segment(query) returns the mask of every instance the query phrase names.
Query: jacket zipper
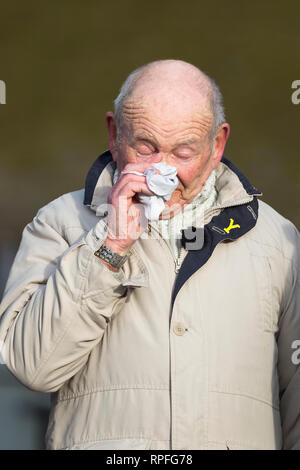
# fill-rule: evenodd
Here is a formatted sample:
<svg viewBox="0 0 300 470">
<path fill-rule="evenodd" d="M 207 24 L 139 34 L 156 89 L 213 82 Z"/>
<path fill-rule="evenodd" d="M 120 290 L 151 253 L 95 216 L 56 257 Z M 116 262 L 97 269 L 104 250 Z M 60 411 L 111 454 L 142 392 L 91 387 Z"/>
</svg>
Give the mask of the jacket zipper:
<svg viewBox="0 0 300 470">
<path fill-rule="evenodd" d="M 172 256 L 175 266 L 175 273 L 178 273 L 182 262 L 183 260 L 184 250 L 181 246 L 179 250 L 179 255 L 177 258 L 175 257 L 173 252 L 166 240 L 156 228 L 152 226 L 153 225 L 148 224 L 148 230 L 150 225 L 150 231 L 153 230 L 158 233 L 159 237 L 161 238 L 166 245 Z"/>
<path fill-rule="evenodd" d="M 179 255 L 175 261 L 175 273 L 177 274 L 179 271 L 183 261 L 185 253 L 185 251 L 183 247 L 180 247 L 179 251 Z"/>
</svg>

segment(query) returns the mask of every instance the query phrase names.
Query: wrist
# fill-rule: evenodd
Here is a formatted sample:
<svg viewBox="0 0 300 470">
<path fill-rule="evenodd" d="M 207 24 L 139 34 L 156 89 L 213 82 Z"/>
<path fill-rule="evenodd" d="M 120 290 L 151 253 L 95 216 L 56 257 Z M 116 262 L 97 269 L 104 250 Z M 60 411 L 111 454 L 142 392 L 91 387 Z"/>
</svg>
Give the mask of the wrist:
<svg viewBox="0 0 300 470">
<path fill-rule="evenodd" d="M 125 256 L 127 255 L 130 248 L 131 247 L 124 247 L 117 243 L 116 240 L 114 240 L 108 237 L 106 237 L 105 241 L 103 242 L 103 246 L 104 245 L 111 250 L 121 256 Z"/>
<path fill-rule="evenodd" d="M 113 249 L 108 247 L 104 242 L 100 247 L 94 254 L 101 259 L 102 263 L 103 261 L 109 269 L 114 268 L 113 270 L 118 271 L 123 265 L 126 261 L 128 257 L 128 255 L 121 255 L 115 251 L 113 251 Z"/>
</svg>

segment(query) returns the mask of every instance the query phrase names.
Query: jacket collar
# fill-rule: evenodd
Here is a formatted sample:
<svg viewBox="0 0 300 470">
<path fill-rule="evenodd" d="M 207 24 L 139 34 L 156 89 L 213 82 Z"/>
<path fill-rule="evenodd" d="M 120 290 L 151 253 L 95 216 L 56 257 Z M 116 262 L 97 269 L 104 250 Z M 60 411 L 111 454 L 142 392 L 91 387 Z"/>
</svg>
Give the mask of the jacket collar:
<svg viewBox="0 0 300 470">
<path fill-rule="evenodd" d="M 87 175 L 85 183 L 84 204 L 90 206 L 91 210 L 96 210 L 97 206 L 101 204 L 106 202 L 106 198 L 112 184 L 112 177 L 115 167 L 111 154 L 109 150 L 107 150 L 100 155 L 95 161 L 91 167 Z"/>
<path fill-rule="evenodd" d="M 216 187 L 218 195 L 215 208 L 221 208 L 244 204 L 251 201 L 254 196 L 260 196 L 263 194 L 254 187 L 236 166 L 229 160 L 223 156 L 219 164 L 216 169 Z M 84 199 L 84 205 L 88 205 L 94 212 L 99 205 L 107 202 L 107 196 L 112 184 L 112 177 L 116 166 L 108 149 L 97 158 L 91 167 L 86 177 Z"/>
<path fill-rule="evenodd" d="M 182 244 L 188 251 L 177 276 L 172 294 L 172 307 L 185 282 L 210 259 L 217 245 L 224 242 L 233 242 L 244 235 L 256 226 L 258 215 L 258 204 L 257 197 L 262 195 L 234 165 L 223 156 L 216 170 L 216 189 L 218 193 L 216 203 L 212 209 L 218 213 L 211 218 L 210 222 L 201 227 L 193 227 L 183 230 Z M 107 196 L 112 184 L 112 180 L 115 164 L 108 150 L 98 157 L 92 166 L 87 176 L 86 181 L 84 203 L 95 211 L 99 205 L 107 203 Z M 198 249 L 192 241 L 202 239 L 204 241 Z"/>
</svg>

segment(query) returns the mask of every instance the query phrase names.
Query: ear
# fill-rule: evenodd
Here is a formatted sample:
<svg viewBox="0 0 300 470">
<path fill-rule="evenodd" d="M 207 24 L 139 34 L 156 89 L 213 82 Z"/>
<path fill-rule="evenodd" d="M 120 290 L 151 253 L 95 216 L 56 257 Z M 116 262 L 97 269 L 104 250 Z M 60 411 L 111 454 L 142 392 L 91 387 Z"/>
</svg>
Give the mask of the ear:
<svg viewBox="0 0 300 470">
<path fill-rule="evenodd" d="M 216 167 L 220 161 L 223 155 L 227 140 L 228 140 L 230 132 L 230 125 L 227 123 L 223 123 L 219 128 L 215 137 L 214 142 L 212 154 L 212 158 L 214 166 L 215 169 Z"/>
<path fill-rule="evenodd" d="M 105 117 L 107 129 L 108 131 L 108 139 L 109 149 L 112 155 L 114 161 L 116 161 L 117 155 L 117 132 L 116 121 L 115 116 L 113 112 L 109 111 L 110 112 L 107 112 Z"/>
</svg>

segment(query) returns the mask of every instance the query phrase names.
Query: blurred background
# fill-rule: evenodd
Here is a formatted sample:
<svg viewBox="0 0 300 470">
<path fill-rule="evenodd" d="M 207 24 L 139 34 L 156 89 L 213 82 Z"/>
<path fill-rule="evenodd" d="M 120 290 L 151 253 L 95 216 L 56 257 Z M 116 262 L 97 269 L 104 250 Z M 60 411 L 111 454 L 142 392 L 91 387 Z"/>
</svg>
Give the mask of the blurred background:
<svg viewBox="0 0 300 470">
<path fill-rule="evenodd" d="M 292 103 L 292 82 L 300 79 L 299 40 L 300 4 L 298 0 L 281 1 L 267 0 L 238 1 L 152 0 L 81 1 L 77 0 L 28 1 L 0 0 L 0 79 L 6 83 L 6 104 L 0 104 L 0 209 L 1 219 L 0 242 L 0 298 L 3 292 L 9 270 L 19 244 L 23 228 L 34 216 L 39 208 L 64 193 L 82 188 L 90 166 L 100 153 L 108 147 L 104 118 L 105 112 L 113 109 L 113 102 L 123 81 L 133 69 L 152 60 L 171 58 L 186 60 L 198 66 L 215 80 L 223 93 L 227 119 L 231 125 L 231 135 L 225 154 L 264 195 L 262 199 L 300 228 L 299 198 L 300 144 L 300 106 Z M 43 449 L 48 416 L 49 395 L 29 391 L 14 378 L 4 365 L 0 365 L 0 449 Z"/>
</svg>

